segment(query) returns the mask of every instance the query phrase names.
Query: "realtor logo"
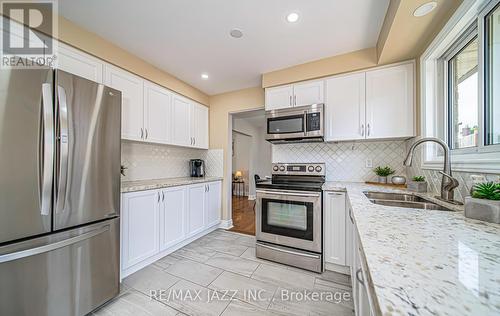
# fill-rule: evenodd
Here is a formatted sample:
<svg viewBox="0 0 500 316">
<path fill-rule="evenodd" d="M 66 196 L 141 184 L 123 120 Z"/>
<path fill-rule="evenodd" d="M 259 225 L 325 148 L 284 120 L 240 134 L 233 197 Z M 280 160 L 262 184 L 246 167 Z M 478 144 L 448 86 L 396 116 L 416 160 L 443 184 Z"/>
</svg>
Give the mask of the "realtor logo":
<svg viewBox="0 0 500 316">
<path fill-rule="evenodd" d="M 52 67 L 55 61 L 54 31 L 56 30 L 57 16 L 55 12 L 58 4 L 54 1 L 3 1 L 1 4 L 3 17 L 2 18 L 2 31 L 1 68 L 39 68 Z"/>
</svg>

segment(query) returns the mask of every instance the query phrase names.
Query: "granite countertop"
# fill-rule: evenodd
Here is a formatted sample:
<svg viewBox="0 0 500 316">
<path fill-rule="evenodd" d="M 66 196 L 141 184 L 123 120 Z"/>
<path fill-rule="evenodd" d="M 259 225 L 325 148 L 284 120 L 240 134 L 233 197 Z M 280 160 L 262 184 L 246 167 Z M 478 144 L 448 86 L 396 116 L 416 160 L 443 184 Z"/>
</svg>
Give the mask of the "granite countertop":
<svg viewBox="0 0 500 316">
<path fill-rule="evenodd" d="M 121 182 L 121 192 L 123 193 L 140 191 L 157 189 L 177 186 L 193 184 L 200 183 L 209 182 L 222 180 L 222 177 L 203 177 L 199 178 L 185 177 L 181 177 L 177 178 L 172 178 L 156 179 L 148 180 L 126 181 Z"/>
<path fill-rule="evenodd" d="M 384 206 L 372 204 L 362 191 L 404 192 L 400 190 L 360 183 L 326 182 L 323 188 L 327 191 L 344 191 L 348 194 L 372 283 L 372 291 L 375 295 L 382 315 L 500 315 L 500 225 L 464 218 L 463 207 L 454 207 L 456 212 L 423 210 Z"/>
</svg>

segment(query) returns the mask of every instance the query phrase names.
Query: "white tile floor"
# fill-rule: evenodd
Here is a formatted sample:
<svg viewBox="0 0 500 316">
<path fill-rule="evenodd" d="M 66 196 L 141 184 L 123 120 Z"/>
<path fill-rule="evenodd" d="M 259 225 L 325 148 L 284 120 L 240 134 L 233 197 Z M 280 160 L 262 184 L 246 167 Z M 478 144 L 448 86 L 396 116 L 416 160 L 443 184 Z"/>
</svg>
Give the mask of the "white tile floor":
<svg viewBox="0 0 500 316">
<path fill-rule="evenodd" d="M 120 295 L 93 314 L 98 315 L 136 316 L 147 315 L 299 315 L 354 315 L 349 276 L 330 272 L 318 274 L 255 258 L 254 237 L 221 230 L 216 230 L 126 278 L 123 282 Z"/>
</svg>

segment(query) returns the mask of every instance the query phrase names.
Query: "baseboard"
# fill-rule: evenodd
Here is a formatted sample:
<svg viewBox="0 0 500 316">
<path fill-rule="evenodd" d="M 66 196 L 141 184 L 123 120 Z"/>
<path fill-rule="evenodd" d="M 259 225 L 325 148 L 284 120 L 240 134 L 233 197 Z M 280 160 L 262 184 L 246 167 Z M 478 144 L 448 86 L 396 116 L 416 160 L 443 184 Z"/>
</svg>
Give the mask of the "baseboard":
<svg viewBox="0 0 500 316">
<path fill-rule="evenodd" d="M 248 195 L 248 200 L 256 200 L 256 195 Z"/>
<path fill-rule="evenodd" d="M 228 219 L 230 220 L 221 220 L 220 225 L 219 223 L 219 228 L 227 230 L 233 228 L 233 223 L 232 219 Z"/>
<path fill-rule="evenodd" d="M 200 232 L 195 235 L 188 238 L 146 259 L 126 269 L 121 271 L 120 276 L 120 281 L 130 275 L 147 266 L 168 255 L 183 247 L 201 237 L 219 228 L 221 224 L 214 224 L 214 225 Z"/>
<path fill-rule="evenodd" d="M 325 269 L 331 271 L 337 272 L 343 274 L 350 275 L 350 267 L 348 266 L 344 266 L 336 264 L 325 262 Z"/>
</svg>

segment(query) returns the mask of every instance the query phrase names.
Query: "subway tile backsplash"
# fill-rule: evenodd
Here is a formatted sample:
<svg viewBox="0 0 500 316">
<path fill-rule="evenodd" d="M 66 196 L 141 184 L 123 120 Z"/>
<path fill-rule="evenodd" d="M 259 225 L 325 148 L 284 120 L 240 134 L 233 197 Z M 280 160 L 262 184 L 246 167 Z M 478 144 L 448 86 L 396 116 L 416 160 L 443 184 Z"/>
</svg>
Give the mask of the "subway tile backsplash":
<svg viewBox="0 0 500 316">
<path fill-rule="evenodd" d="M 189 176 L 189 159 L 202 159 L 206 161 L 206 176 L 223 176 L 223 153 L 221 149 L 211 149 L 207 150 L 187 148 L 166 145 L 146 144 L 128 141 L 122 141 L 122 165 L 126 167 L 125 176 L 122 176 L 122 181 L 153 179 L 181 177 L 185 177 Z"/>
<path fill-rule="evenodd" d="M 403 161 L 405 157 L 405 141 L 371 141 L 369 142 L 351 142 L 329 143 L 279 144 L 272 146 L 272 156 L 273 162 L 324 162 L 326 165 L 326 175 L 327 181 L 352 181 L 356 182 L 371 181 L 376 179 L 373 169 L 377 166 L 383 166 L 387 165 L 396 170 L 396 175 L 407 175 L 403 165 Z M 371 161 L 372 167 L 367 167 L 367 161 Z"/>
</svg>

